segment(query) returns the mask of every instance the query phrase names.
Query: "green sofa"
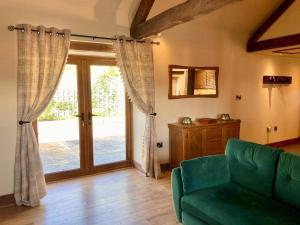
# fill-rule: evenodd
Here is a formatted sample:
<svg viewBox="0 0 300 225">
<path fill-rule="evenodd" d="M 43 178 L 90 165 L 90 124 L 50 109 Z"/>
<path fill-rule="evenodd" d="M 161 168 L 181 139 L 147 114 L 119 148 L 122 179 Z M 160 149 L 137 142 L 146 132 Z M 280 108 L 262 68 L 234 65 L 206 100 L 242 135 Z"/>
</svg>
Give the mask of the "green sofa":
<svg viewBox="0 0 300 225">
<path fill-rule="evenodd" d="M 300 225 L 300 156 L 286 153 L 279 149 L 235 139 L 230 139 L 227 144 L 225 155 L 209 156 L 183 161 L 180 167 L 173 169 L 171 178 L 172 180 L 173 202 L 178 221 L 185 225 Z"/>
</svg>

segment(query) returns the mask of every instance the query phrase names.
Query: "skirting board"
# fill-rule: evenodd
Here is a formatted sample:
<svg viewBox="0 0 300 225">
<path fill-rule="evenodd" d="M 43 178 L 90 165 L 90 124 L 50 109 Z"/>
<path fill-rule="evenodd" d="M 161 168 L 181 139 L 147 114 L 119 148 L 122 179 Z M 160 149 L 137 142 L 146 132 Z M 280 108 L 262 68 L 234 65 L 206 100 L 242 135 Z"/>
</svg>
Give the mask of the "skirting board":
<svg viewBox="0 0 300 225">
<path fill-rule="evenodd" d="M 142 167 L 140 163 L 136 161 L 133 161 L 133 163 L 134 167 L 142 173 L 145 174 L 144 169 L 143 171 Z M 167 171 L 171 170 L 170 169 L 170 165 L 169 163 L 165 163 L 160 165 L 161 167 L 162 172 Z"/>
<path fill-rule="evenodd" d="M 10 194 L 6 195 L 0 196 L 0 209 L 3 208 L 14 206 L 16 205 L 15 202 L 14 196 L 13 194 Z"/>
<path fill-rule="evenodd" d="M 278 148 L 283 147 L 289 145 L 300 143 L 300 137 L 296 138 L 295 138 L 282 141 L 278 142 L 277 142 L 266 144 L 267 146 L 276 147 Z"/>
<path fill-rule="evenodd" d="M 170 167 L 170 163 L 165 163 L 160 165 L 161 167 L 162 172 L 166 171 L 170 171 L 171 170 Z"/>
<path fill-rule="evenodd" d="M 138 162 L 134 160 L 133 159 L 133 164 L 134 168 L 135 168 L 140 172 L 143 174 L 145 174 L 145 172 L 142 168 L 141 164 Z"/>
</svg>

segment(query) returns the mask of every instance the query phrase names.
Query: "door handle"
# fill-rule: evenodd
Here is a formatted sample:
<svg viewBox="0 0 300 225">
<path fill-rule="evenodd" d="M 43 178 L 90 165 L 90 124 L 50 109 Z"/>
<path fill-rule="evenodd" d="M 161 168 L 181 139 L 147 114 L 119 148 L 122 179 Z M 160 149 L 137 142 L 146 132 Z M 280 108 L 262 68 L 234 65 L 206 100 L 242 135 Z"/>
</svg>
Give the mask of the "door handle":
<svg viewBox="0 0 300 225">
<path fill-rule="evenodd" d="M 88 112 L 88 117 L 89 125 L 93 124 L 92 123 L 92 117 L 94 116 L 98 116 L 95 114 L 90 113 L 92 112 Z"/>
<path fill-rule="evenodd" d="M 84 123 L 84 113 L 79 113 L 81 114 L 74 115 L 72 116 L 79 117 L 81 122 L 82 122 L 83 125 Z"/>
</svg>

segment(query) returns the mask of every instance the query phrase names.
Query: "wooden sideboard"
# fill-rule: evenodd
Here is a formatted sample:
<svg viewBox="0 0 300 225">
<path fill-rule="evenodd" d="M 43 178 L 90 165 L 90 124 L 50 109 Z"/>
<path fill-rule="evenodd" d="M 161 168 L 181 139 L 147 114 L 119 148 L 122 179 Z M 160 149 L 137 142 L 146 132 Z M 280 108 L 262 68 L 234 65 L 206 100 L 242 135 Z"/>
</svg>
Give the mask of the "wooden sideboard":
<svg viewBox="0 0 300 225">
<path fill-rule="evenodd" d="M 232 137 L 239 138 L 240 124 L 240 120 L 230 120 L 228 121 L 220 121 L 213 123 L 209 124 L 205 124 L 195 123 L 191 125 L 183 125 L 179 123 L 174 123 L 168 124 L 169 130 L 169 144 L 170 166 L 172 168 L 178 167 L 181 161 L 201 156 L 223 154 L 227 143 L 227 140 Z"/>
</svg>

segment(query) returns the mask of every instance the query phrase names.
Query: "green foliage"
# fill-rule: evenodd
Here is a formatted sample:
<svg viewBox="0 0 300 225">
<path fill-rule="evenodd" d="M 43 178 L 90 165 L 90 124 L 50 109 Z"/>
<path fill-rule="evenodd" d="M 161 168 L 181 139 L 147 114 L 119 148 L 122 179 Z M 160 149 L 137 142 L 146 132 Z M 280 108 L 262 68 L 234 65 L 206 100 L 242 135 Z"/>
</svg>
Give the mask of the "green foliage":
<svg viewBox="0 0 300 225">
<path fill-rule="evenodd" d="M 116 67 L 110 67 L 105 73 L 98 77 L 92 88 L 92 105 L 94 113 L 98 115 L 99 116 L 105 116 L 114 115 L 118 113 L 118 100 L 122 94 L 123 93 L 119 93 L 117 88 L 116 88 L 121 81 L 121 77 Z"/>
<path fill-rule="evenodd" d="M 111 67 L 103 73 L 97 77 L 96 81 L 92 84 L 92 88 L 91 92 L 92 96 L 92 101 L 93 113 L 99 116 L 107 116 L 119 114 L 118 113 L 119 98 L 125 93 L 120 93 L 117 87 L 121 85 L 121 77 L 117 68 L 115 67 Z M 39 118 L 39 121 L 43 121 L 62 120 L 69 118 L 78 113 L 77 110 L 77 102 L 75 102 L 76 96 L 77 96 L 75 92 L 70 93 L 68 90 L 60 90 L 56 92 L 55 97 L 50 102 L 46 109 Z"/>
<path fill-rule="evenodd" d="M 42 114 L 42 115 L 39 116 L 38 120 L 41 121 L 60 120 L 59 119 L 59 118 L 53 111 L 53 110 L 55 107 L 55 102 L 53 99 L 49 104 L 46 109 Z"/>
<path fill-rule="evenodd" d="M 52 99 L 46 109 L 38 119 L 40 121 L 45 121 L 62 120 L 72 117 L 75 113 L 76 115 L 76 110 L 72 101 L 64 100 L 66 101 L 58 101 L 54 99 Z"/>
</svg>

